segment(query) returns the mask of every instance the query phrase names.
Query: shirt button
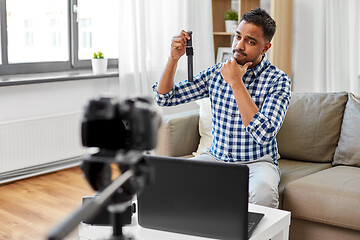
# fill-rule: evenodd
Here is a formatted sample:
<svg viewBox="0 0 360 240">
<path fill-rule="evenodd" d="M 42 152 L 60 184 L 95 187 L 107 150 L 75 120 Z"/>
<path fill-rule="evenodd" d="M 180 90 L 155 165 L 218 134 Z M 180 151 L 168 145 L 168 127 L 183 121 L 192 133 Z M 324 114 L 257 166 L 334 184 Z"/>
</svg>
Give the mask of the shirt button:
<svg viewBox="0 0 360 240">
<path fill-rule="evenodd" d="M 233 117 L 235 117 L 235 114 L 230 115 Z"/>
<path fill-rule="evenodd" d="M 234 135 L 230 134 L 228 135 L 231 137 Z"/>
<path fill-rule="evenodd" d="M 228 153 L 228 156 L 231 157 L 231 153 Z"/>
</svg>

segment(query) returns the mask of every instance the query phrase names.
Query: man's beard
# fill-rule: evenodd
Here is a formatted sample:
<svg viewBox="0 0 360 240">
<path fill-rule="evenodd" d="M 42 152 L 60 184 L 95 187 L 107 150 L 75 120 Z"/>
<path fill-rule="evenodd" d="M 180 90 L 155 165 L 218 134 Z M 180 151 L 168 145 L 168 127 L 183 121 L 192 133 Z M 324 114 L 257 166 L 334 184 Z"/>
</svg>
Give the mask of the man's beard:
<svg viewBox="0 0 360 240">
<path fill-rule="evenodd" d="M 235 53 L 237 53 L 245 57 L 248 57 L 246 56 L 248 55 L 243 52 L 237 49 L 234 49 L 232 50 L 234 59 L 236 60 L 239 65 L 244 65 L 246 62 L 246 60 L 243 60 L 244 62 L 241 61 L 235 57 Z"/>
</svg>

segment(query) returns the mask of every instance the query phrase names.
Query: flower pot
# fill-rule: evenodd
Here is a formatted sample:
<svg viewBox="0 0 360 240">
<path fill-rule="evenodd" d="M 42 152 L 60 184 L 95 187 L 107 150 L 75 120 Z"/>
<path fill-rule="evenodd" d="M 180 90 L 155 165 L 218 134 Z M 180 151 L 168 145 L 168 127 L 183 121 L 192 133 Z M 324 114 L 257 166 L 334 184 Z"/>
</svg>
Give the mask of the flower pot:
<svg viewBox="0 0 360 240">
<path fill-rule="evenodd" d="M 236 31 L 238 24 L 239 23 L 235 20 L 225 20 L 225 28 L 226 32 L 229 32 L 234 33 Z"/>
<path fill-rule="evenodd" d="M 97 75 L 99 74 L 103 74 L 107 72 L 107 68 L 108 60 L 105 58 L 100 58 L 102 59 L 96 58 L 92 58 L 94 59 L 91 59 L 93 73 Z"/>
</svg>

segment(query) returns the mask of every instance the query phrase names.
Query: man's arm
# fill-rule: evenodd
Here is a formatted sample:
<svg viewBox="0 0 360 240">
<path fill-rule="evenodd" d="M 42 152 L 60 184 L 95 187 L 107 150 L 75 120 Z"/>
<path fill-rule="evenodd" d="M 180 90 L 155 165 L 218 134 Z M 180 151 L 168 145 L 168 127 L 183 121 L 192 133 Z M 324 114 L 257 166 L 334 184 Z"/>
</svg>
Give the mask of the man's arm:
<svg viewBox="0 0 360 240">
<path fill-rule="evenodd" d="M 245 74 L 248 68 L 252 64 L 250 61 L 242 66 L 237 63 L 235 59 L 231 58 L 233 59 L 224 64 L 221 70 L 221 73 L 225 81 L 229 84 L 232 89 L 241 117 L 243 124 L 247 127 L 255 115 L 259 110 L 258 108 L 252 99 L 245 86 L 242 80 L 243 75 Z"/>
<path fill-rule="evenodd" d="M 258 144 L 267 144 L 274 139 L 285 117 L 291 96 L 291 81 L 285 74 L 281 75 L 274 85 L 272 87 L 269 94 L 263 104 L 261 110 L 256 106 L 242 81 L 242 78 L 246 71 L 249 63 L 246 63 L 244 66 L 234 65 L 230 62 L 226 62 L 226 67 L 221 69 L 222 76 L 225 80 L 232 88 L 243 123 L 246 127 L 246 131 L 250 133 Z M 241 76 L 237 79 L 236 75 Z"/>
<path fill-rule="evenodd" d="M 174 85 L 174 78 L 177 67 L 178 61 L 180 57 L 184 55 L 186 50 L 186 43 L 188 39 L 191 39 L 189 35 L 186 31 L 182 30 L 180 34 L 176 36 L 173 37 L 171 45 L 171 53 L 164 71 L 159 83 L 158 88 L 158 93 L 163 94 L 165 94 L 169 92 L 173 89 Z"/>
</svg>

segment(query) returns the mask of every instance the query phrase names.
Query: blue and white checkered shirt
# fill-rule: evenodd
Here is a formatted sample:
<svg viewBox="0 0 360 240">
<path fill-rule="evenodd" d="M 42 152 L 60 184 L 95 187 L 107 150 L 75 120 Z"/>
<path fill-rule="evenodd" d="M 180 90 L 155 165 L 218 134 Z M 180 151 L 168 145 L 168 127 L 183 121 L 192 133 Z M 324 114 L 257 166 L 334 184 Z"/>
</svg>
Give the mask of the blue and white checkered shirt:
<svg viewBox="0 0 360 240">
<path fill-rule="evenodd" d="M 270 63 L 264 55 L 262 60 L 256 67 L 247 70 L 243 77 L 243 81 L 252 99 L 259 109 L 259 110 L 246 128 L 243 124 L 232 89 L 225 81 L 222 76 L 220 70 L 224 63 L 219 63 L 195 76 L 193 82 L 184 81 L 177 83 L 170 92 L 162 95 L 157 92 L 157 83 L 153 87 L 155 94 L 155 101 L 161 106 L 172 106 L 196 100 L 207 97 L 210 97 L 212 112 L 212 132 L 213 138 L 210 150 L 210 153 L 217 158 L 227 162 L 246 161 L 253 161 L 266 155 L 270 155 L 277 166 L 278 147 L 277 149 L 276 135 L 282 124 L 288 107 L 291 96 L 291 81 L 285 73 Z"/>
</svg>

